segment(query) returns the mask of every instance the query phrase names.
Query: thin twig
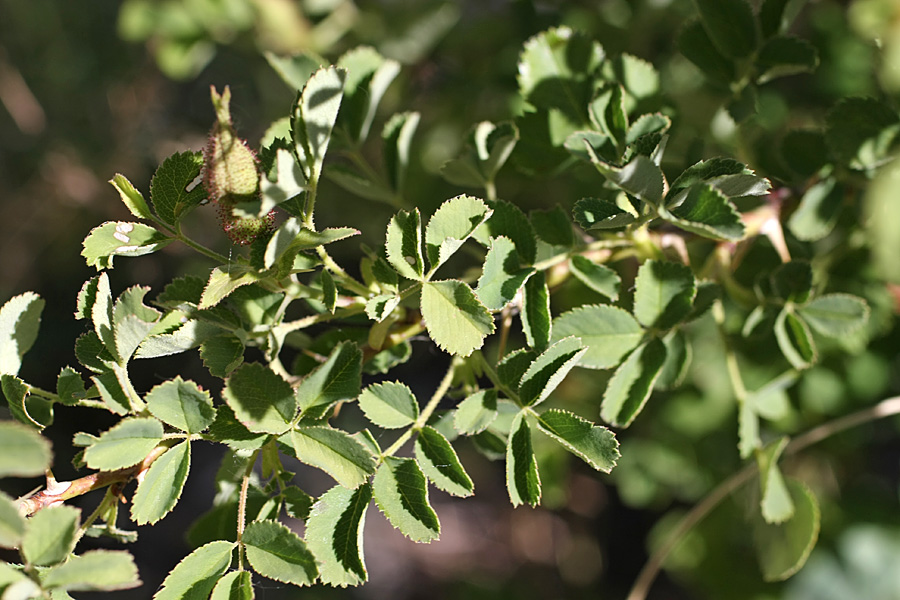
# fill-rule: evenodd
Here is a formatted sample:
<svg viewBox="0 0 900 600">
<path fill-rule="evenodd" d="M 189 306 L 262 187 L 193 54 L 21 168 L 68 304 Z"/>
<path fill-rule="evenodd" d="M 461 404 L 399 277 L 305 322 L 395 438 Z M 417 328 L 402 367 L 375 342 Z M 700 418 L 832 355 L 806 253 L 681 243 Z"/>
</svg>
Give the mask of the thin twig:
<svg viewBox="0 0 900 600">
<path fill-rule="evenodd" d="M 758 471 L 757 463 L 753 462 L 748 464 L 722 482 L 684 516 L 662 545 L 654 551 L 640 572 L 626 600 L 644 600 L 669 554 L 690 530 L 700 522 L 727 497 L 751 479 Z M 785 448 L 783 456 L 793 455 L 822 440 L 853 427 L 890 416 L 900 414 L 900 396 L 884 400 L 876 405 L 827 422 L 796 437 Z"/>
</svg>

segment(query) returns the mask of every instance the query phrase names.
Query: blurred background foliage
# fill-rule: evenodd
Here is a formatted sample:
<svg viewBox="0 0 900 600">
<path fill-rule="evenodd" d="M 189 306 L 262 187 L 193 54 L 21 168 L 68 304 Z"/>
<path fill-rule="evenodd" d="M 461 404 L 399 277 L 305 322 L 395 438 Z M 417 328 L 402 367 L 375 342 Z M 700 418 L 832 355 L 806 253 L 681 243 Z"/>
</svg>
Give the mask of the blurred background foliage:
<svg viewBox="0 0 900 600">
<path fill-rule="evenodd" d="M 394 111 L 420 111 L 406 202 L 429 214 L 440 202 L 463 191 L 440 178 L 440 166 L 458 153 L 470 128 L 481 120 L 507 120 L 520 112 L 515 65 L 523 41 L 550 26 L 567 25 L 599 40 L 609 54 L 627 52 L 651 62 L 661 72 L 661 89 L 676 119 L 664 169 L 676 171 L 705 157 L 732 155 L 796 194 L 811 173 L 792 173 L 775 150 L 787 128 L 821 130 L 828 109 L 845 96 L 874 96 L 894 106 L 900 98 L 900 5 L 894 0 L 787 0 L 800 14 L 791 32 L 814 43 L 821 61 L 817 71 L 758 86 L 757 114 L 737 126 L 721 108 L 730 92 L 709 85 L 699 70 L 677 51 L 677 34 L 695 11 L 690 0 L 143 0 L 72 2 L 65 0 L 0 1 L 0 297 L 33 289 L 49 300 L 40 339 L 24 369 L 26 379 L 50 388 L 59 369 L 72 361 L 72 344 L 80 329 L 71 317 L 76 293 L 91 273 L 78 253 L 87 232 L 102 221 L 127 217 L 107 179 L 119 171 L 144 190 L 156 166 L 173 151 L 202 148 L 212 117 L 208 87 L 231 85 L 236 126 L 252 143 L 289 108 L 294 95 L 269 65 L 266 56 L 311 52 L 333 62 L 346 50 L 365 43 L 404 66 L 388 92 L 374 130 Z M 478 487 L 477 497 L 457 503 L 435 491 L 433 503 L 445 526 L 441 542 L 416 547 L 370 512 L 366 551 L 371 582 L 358 590 L 309 590 L 305 598 L 622 598 L 653 547 L 682 513 L 738 467 L 736 410 L 714 324 L 708 318 L 695 323 L 692 368 L 678 391 L 656 393 L 641 418 L 621 436 L 623 459 L 610 477 L 598 477 L 579 461 L 568 461 L 552 444 L 539 448 L 545 507 L 510 509 L 499 466 L 464 447 L 462 458 Z M 784 469 L 811 485 L 823 509 L 821 540 L 801 574 L 783 584 L 762 584 L 744 517 L 752 500 L 746 490 L 718 509 L 679 545 L 651 598 L 775 599 L 900 598 L 900 523 L 897 519 L 900 449 L 897 419 L 847 432 L 789 460 Z M 830 288 L 863 295 L 873 307 L 868 346 L 843 339 L 839 354 L 817 339 L 823 358 L 796 384 L 768 399 L 770 432 L 792 434 L 900 391 L 899 338 L 895 317 L 900 275 L 900 202 L 896 162 L 859 187 L 825 245 L 845 236 L 852 249 L 830 268 Z M 146 586 L 121 597 L 146 597 L 185 550 L 182 532 L 211 501 L 215 456 L 207 469 L 195 468 L 187 490 L 198 490 L 163 523 L 142 533 L 135 550 Z M 527 209 L 570 208 L 595 180 L 582 170 L 533 178 L 507 167 L 498 181 L 500 196 Z M 318 218 L 321 224 L 359 227 L 363 243 L 378 246 L 393 207 L 357 198 L 333 184 L 322 184 Z M 174 244 L 153 257 L 117 262 L 112 286 L 150 285 L 154 293 L 172 276 L 209 268 Z M 570 375 L 554 400 L 582 414 L 595 414 L 606 379 L 601 372 L 580 370 Z M 447 358 L 419 343 L 420 356 L 391 375 L 429 391 Z M 742 355 L 747 369 L 766 382 L 773 373 L 774 340 L 748 339 Z M 778 266 L 776 250 L 760 241 L 745 257 L 737 278 Z M 197 211 L 191 232 L 203 242 L 229 252 L 211 211 Z M 156 362 L 145 376 L 149 389 L 167 367 L 203 381 L 199 361 Z M 594 293 L 573 279 L 556 295 L 554 313 Z M 871 253 L 861 239 L 860 215 L 873 220 L 869 233 L 884 242 Z M 78 426 L 57 415 L 57 451 L 65 460 L 66 434 Z M 335 246 L 338 260 L 358 256 L 353 242 Z M 257 597 L 280 598 L 282 590 L 268 582 Z M 791 251 L 802 258 L 810 249 L 789 237 Z M 365 148 L 370 162 L 378 164 L 377 148 Z"/>
</svg>

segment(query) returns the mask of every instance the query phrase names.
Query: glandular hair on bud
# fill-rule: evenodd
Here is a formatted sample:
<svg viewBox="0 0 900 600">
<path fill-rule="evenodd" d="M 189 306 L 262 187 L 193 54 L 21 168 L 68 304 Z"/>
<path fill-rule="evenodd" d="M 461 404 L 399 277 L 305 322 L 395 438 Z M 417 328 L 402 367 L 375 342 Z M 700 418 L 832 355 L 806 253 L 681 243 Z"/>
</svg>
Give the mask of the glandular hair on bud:
<svg viewBox="0 0 900 600">
<path fill-rule="evenodd" d="M 221 95 L 211 85 L 211 97 L 216 116 L 216 120 L 210 132 L 208 141 L 204 151 L 203 183 L 208 198 L 217 204 L 220 222 L 224 231 L 234 243 L 244 245 L 250 244 L 260 235 L 271 231 L 274 225 L 274 211 L 262 217 L 240 217 L 235 214 L 234 209 L 237 204 L 255 200 L 259 190 L 259 173 L 257 157 L 244 140 L 237 136 L 230 114 L 230 89 L 226 86 Z"/>
</svg>

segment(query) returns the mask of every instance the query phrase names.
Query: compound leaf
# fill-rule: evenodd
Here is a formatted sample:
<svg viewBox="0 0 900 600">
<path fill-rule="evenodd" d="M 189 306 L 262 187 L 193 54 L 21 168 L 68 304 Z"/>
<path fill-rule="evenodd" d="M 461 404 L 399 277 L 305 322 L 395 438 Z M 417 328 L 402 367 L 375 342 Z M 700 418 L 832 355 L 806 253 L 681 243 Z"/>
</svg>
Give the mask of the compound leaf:
<svg viewBox="0 0 900 600">
<path fill-rule="evenodd" d="M 617 307 L 606 305 L 585 305 L 559 315 L 553 322 L 553 339 L 557 340 L 569 336 L 580 337 L 582 344 L 588 348 L 578 364 L 583 367 L 598 369 L 605 369 L 616 366 L 628 353 L 640 343 L 644 333 L 638 322 L 627 312 Z"/>
<path fill-rule="evenodd" d="M 328 427 L 313 426 L 315 427 L 298 427 L 291 431 L 292 443 L 298 459 L 307 464 L 321 469 L 330 475 L 343 486 L 349 488 L 357 488 L 367 480 L 375 471 L 375 462 L 371 454 L 361 443 L 345 432 Z"/>
<path fill-rule="evenodd" d="M 84 458 L 88 466 L 93 469 L 108 471 L 132 466 L 144 460 L 147 456 L 162 440 L 164 432 L 162 424 L 156 418 L 131 418 L 123 420 L 100 436 L 95 443 L 85 450 Z"/>
<path fill-rule="evenodd" d="M 449 353 L 466 357 L 483 345 L 484 338 L 494 331 L 494 323 L 490 313 L 467 284 L 457 279 L 433 282 L 425 282 L 422 287 L 421 296 L 421 311 L 430 337 L 442 349 Z"/>
<path fill-rule="evenodd" d="M 153 596 L 153 600 L 179 600 L 191 598 L 207 598 L 218 581 L 225 573 L 231 563 L 233 550 L 236 544 L 232 542 L 223 540 L 216 540 L 196 549 L 178 563 L 165 579 L 160 590 Z"/>
<path fill-rule="evenodd" d="M 455 451 L 448 440 L 442 434 L 432 427 L 426 426 L 419 431 L 415 444 L 415 456 L 424 473 L 433 484 L 440 489 L 454 496 L 465 497 L 473 494 L 474 484 L 462 466 Z"/>
<path fill-rule="evenodd" d="M 251 431 L 257 433 L 284 433 L 289 429 L 297 411 L 297 402 L 291 385 L 280 376 L 260 363 L 245 363 L 235 370 L 226 382 L 223 392 L 223 397 L 241 423 Z"/>
<path fill-rule="evenodd" d="M 596 425 L 568 411 L 557 409 L 552 409 L 537 417 L 537 425 L 540 430 L 561 444 L 570 451 L 581 458 L 596 470 L 608 473 L 614 468 L 620 455 L 618 442 L 613 432 L 604 427 Z"/>
<path fill-rule="evenodd" d="M 415 397 L 407 386 L 398 382 L 384 382 L 368 386 L 359 397 L 360 407 L 368 419 L 377 426 L 387 429 L 393 429 L 407 427 L 413 424 L 419 416 L 419 408 Z"/>
<path fill-rule="evenodd" d="M 530 430 L 524 412 L 519 412 L 514 418 L 507 444 L 506 459 L 506 476 L 508 493 L 513 506 L 528 504 L 533 507 L 540 503 L 541 495 L 541 484 L 535 455 L 533 450 Z"/>
<path fill-rule="evenodd" d="M 307 519 L 305 537 L 307 545 L 318 561 L 321 582 L 329 585 L 345 587 L 349 585 L 357 585 L 368 580 L 364 560 L 362 538 L 366 510 L 372 497 L 371 486 L 367 483 L 354 490 L 338 485 L 324 493 L 313 506 Z"/>
<path fill-rule="evenodd" d="M 603 396 L 600 415 L 607 422 L 618 427 L 627 427 L 642 409 L 648 399 L 666 358 L 666 348 L 662 341 L 657 338 L 653 338 L 633 351 L 623 363 L 617 368 L 609 382 Z"/>
<path fill-rule="evenodd" d="M 315 558 L 302 539 L 284 525 L 274 520 L 252 521 L 247 527 L 241 539 L 246 551 L 247 559 L 254 570 L 264 576 L 274 580 L 299 586 L 311 585 L 316 579 L 318 574 Z"/>
<path fill-rule="evenodd" d="M 410 539 L 417 542 L 429 542 L 440 537 L 440 524 L 437 516 L 429 503 L 426 479 L 415 460 L 410 458 L 397 458 L 388 456 L 377 470 L 372 484 L 373 496 L 380 509 L 394 526 Z"/>
</svg>

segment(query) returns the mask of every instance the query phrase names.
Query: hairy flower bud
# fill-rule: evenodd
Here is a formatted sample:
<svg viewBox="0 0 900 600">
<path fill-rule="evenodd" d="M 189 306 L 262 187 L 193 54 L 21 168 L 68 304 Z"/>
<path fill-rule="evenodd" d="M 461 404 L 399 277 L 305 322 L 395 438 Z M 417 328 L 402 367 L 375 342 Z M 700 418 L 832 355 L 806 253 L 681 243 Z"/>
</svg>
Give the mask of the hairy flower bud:
<svg viewBox="0 0 900 600">
<path fill-rule="evenodd" d="M 224 231 L 234 243 L 245 245 L 250 243 L 260 235 L 271 230 L 274 224 L 274 212 L 261 217 L 248 217 L 235 214 L 235 206 L 242 202 L 250 202 L 257 198 L 259 187 L 259 174 L 257 157 L 244 140 L 238 137 L 234 129 L 230 113 L 230 89 L 226 86 L 221 95 L 211 86 L 211 96 L 216 115 L 216 121 L 212 128 L 204 154 L 203 184 L 209 199 L 217 203 L 220 221 Z"/>
</svg>

